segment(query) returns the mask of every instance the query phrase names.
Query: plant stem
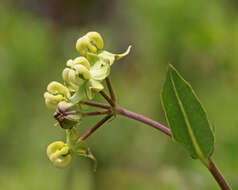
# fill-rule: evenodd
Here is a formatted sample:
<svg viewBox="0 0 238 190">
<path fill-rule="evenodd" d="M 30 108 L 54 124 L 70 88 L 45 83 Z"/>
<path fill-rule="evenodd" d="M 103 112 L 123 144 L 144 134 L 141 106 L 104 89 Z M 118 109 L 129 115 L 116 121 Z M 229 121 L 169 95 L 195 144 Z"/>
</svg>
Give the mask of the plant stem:
<svg viewBox="0 0 238 190">
<path fill-rule="evenodd" d="M 151 126 L 158 130 L 159 130 L 167 135 L 171 137 L 172 135 L 171 131 L 170 130 L 170 129 L 159 123 L 158 122 L 151 119 L 140 114 L 135 113 L 123 108 L 119 108 L 116 110 L 116 114 L 117 113 L 121 115 L 128 117 L 141 122 Z"/>
<path fill-rule="evenodd" d="M 106 83 L 110 93 L 111 98 L 113 102 L 116 102 L 116 97 L 113 89 L 111 84 L 110 79 L 108 76 L 106 79 Z"/>
<path fill-rule="evenodd" d="M 102 115 L 106 114 L 110 114 L 111 112 L 111 110 L 101 110 L 97 111 L 89 112 L 84 112 L 83 115 L 88 116 Z"/>
<path fill-rule="evenodd" d="M 106 109 L 110 109 L 111 107 L 111 106 L 104 104 L 99 103 L 97 102 L 89 101 L 81 100 L 80 103 L 83 104 L 94 107 L 105 108 Z"/>
<path fill-rule="evenodd" d="M 220 171 L 219 170 L 216 166 L 214 162 L 210 159 L 209 160 L 209 168 L 208 168 L 211 173 L 221 188 L 221 189 L 226 190 L 231 190 L 231 188 L 224 178 Z"/>
<path fill-rule="evenodd" d="M 128 110 L 123 108 L 118 108 L 117 110 L 116 108 L 116 113 L 141 122 L 153 127 L 154 128 L 161 131 L 162 132 L 170 137 L 172 137 L 172 134 L 169 128 L 159 123 L 158 122 L 144 116 Z M 221 188 L 223 190 L 231 190 L 231 188 L 226 181 L 221 173 L 216 166 L 214 162 L 210 159 L 209 160 L 209 166 L 208 168 L 211 173 Z"/>
<path fill-rule="evenodd" d="M 154 128 L 162 132 L 172 138 L 172 134 L 169 128 L 163 125 L 156 121 L 137 113 L 128 110 L 123 108 L 116 108 L 114 114 L 118 114 L 141 122 L 153 127 Z M 111 98 L 106 95 L 103 91 L 100 91 L 100 93 L 107 101 L 111 106 L 95 102 L 83 101 L 81 101 L 81 103 L 92 106 L 97 107 L 99 107 L 109 109 L 115 108 L 115 95 L 112 88 L 109 78 L 106 78 L 107 86 L 109 90 Z M 99 111 L 84 113 L 86 115 L 92 115 L 111 114 L 106 116 L 101 120 L 91 129 L 78 139 L 77 141 L 83 141 L 108 120 L 112 117 L 111 110 L 101 110 Z M 209 164 L 208 168 L 211 173 L 221 188 L 223 190 L 231 190 L 231 188 L 221 173 L 216 166 L 214 162 L 210 159 L 208 159 Z"/>
<path fill-rule="evenodd" d="M 95 123 L 97 124 L 93 127 L 82 136 L 76 141 L 78 142 L 82 141 L 89 137 L 92 133 L 100 127 L 108 120 L 112 117 L 112 115 L 108 115 L 106 116 L 101 120 L 97 123 Z"/>
<path fill-rule="evenodd" d="M 100 93 L 112 107 L 115 107 L 115 104 L 110 97 L 108 97 L 104 91 L 100 91 Z"/>
</svg>

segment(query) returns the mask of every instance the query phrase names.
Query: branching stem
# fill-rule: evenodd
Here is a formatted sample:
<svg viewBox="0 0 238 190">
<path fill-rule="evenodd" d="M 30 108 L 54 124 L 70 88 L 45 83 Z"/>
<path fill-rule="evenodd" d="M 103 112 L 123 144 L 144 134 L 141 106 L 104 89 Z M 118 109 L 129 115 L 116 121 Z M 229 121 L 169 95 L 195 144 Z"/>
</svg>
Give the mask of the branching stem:
<svg viewBox="0 0 238 190">
<path fill-rule="evenodd" d="M 111 106 L 95 102 L 85 101 L 81 101 L 81 103 L 91 106 L 109 109 L 107 110 L 103 110 L 92 112 L 84 113 L 87 115 L 93 115 L 110 114 L 106 116 L 101 120 L 91 129 L 78 139 L 78 141 L 83 141 L 108 120 L 112 117 L 113 114 L 117 114 L 136 120 L 148 125 L 162 132 L 172 138 L 172 134 L 169 128 L 163 125 L 156 121 L 137 113 L 128 110 L 124 108 L 116 108 L 115 105 L 116 104 L 115 100 L 115 95 L 110 82 L 109 78 L 106 79 L 107 84 L 110 94 L 111 98 L 106 95 L 105 92 L 101 91 L 100 93 L 107 101 Z M 231 188 L 221 173 L 216 166 L 214 162 L 210 159 L 209 160 L 209 166 L 208 168 L 211 173 L 221 188 L 223 190 L 231 190 Z M 115 112 L 111 113 L 111 110 L 115 110 Z"/>
<path fill-rule="evenodd" d="M 116 111 L 117 114 L 122 115 L 127 117 L 141 122 L 153 127 L 158 130 L 171 137 L 172 137 L 172 134 L 169 128 L 159 123 L 158 122 L 144 116 L 133 112 L 123 108 L 118 108 Z M 211 173 L 221 188 L 223 190 L 231 190 L 231 188 L 221 173 L 216 166 L 214 162 L 210 159 L 209 160 L 209 168 L 208 168 Z"/>
<path fill-rule="evenodd" d="M 109 96 L 108 97 L 104 91 L 100 91 L 100 93 L 112 107 L 115 107 L 115 104 Z"/>
<path fill-rule="evenodd" d="M 158 130 L 159 130 L 167 135 L 171 137 L 172 135 L 170 129 L 159 123 L 158 122 L 144 116 L 140 114 L 135 113 L 123 108 L 118 108 L 116 111 L 117 114 L 122 115 L 127 117 L 141 122 L 151 126 Z"/>
<path fill-rule="evenodd" d="M 83 104 L 94 107 L 102 108 L 109 109 L 111 108 L 111 106 L 104 104 L 96 102 L 90 101 L 81 100 L 80 103 Z"/>
<path fill-rule="evenodd" d="M 96 130 L 100 127 L 107 121 L 112 117 L 112 115 L 108 115 L 106 116 L 101 120 L 97 123 L 96 123 L 94 127 L 93 127 L 82 136 L 76 141 L 78 142 L 82 141 L 86 139 Z"/>
<path fill-rule="evenodd" d="M 102 115 L 106 114 L 110 114 L 111 112 L 111 110 L 99 110 L 99 111 L 85 112 L 84 111 L 83 115 L 88 116 Z"/>
<path fill-rule="evenodd" d="M 107 88 L 108 87 L 111 98 L 111 99 L 115 104 L 116 100 L 116 97 L 113 89 L 111 84 L 110 79 L 108 76 L 106 79 Z"/>
</svg>

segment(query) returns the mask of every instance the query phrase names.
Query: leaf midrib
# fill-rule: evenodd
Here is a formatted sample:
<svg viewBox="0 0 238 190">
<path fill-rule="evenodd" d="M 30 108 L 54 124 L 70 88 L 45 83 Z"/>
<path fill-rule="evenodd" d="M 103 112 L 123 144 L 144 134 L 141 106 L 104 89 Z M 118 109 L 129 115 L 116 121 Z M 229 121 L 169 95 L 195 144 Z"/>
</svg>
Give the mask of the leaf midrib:
<svg viewBox="0 0 238 190">
<path fill-rule="evenodd" d="M 174 82 L 173 77 L 170 72 L 170 78 L 172 85 L 172 87 L 174 91 L 177 101 L 178 99 L 179 107 L 180 109 L 184 117 L 184 118 L 189 135 L 190 133 L 191 140 L 197 154 L 198 154 L 198 158 L 207 166 L 208 166 L 208 161 L 205 157 L 205 156 L 200 148 L 196 138 L 194 134 L 189 120 L 186 112 L 183 105 L 182 101 L 181 101 L 175 85 Z"/>
</svg>

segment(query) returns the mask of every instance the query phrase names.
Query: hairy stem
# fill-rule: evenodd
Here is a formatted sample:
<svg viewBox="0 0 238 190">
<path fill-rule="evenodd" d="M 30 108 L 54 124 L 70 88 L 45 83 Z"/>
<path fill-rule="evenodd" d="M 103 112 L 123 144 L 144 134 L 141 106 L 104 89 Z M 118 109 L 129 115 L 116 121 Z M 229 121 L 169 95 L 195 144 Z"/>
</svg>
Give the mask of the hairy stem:
<svg viewBox="0 0 238 190">
<path fill-rule="evenodd" d="M 84 140 L 86 139 L 95 131 L 100 127 L 107 121 L 112 117 L 112 115 L 108 115 L 106 116 L 101 120 L 97 123 L 95 123 L 97 124 L 93 127 L 83 135 L 80 137 L 79 138 L 77 141 L 79 142 Z"/>
<path fill-rule="evenodd" d="M 94 107 L 102 108 L 109 109 L 111 108 L 111 106 L 104 104 L 99 103 L 97 102 L 89 101 L 81 100 L 80 103 L 83 104 Z"/>
<path fill-rule="evenodd" d="M 116 111 L 117 114 L 139 121 L 153 127 L 154 128 L 162 132 L 170 137 L 172 137 L 172 134 L 169 128 L 159 123 L 158 122 L 144 116 L 128 110 L 123 108 L 118 108 Z M 211 173 L 221 188 L 223 190 L 231 190 L 230 186 L 228 184 L 223 176 L 216 166 L 214 162 L 210 159 L 209 160 L 209 166 L 208 168 Z"/>
<path fill-rule="evenodd" d="M 83 115 L 86 116 L 92 116 L 99 115 L 110 114 L 111 112 L 111 110 L 107 110 L 109 109 L 105 110 L 102 110 L 90 112 L 84 112 Z"/>
<path fill-rule="evenodd" d="M 115 104 L 110 97 L 108 97 L 104 91 L 100 91 L 100 93 L 112 107 L 115 107 Z"/>
<path fill-rule="evenodd" d="M 106 79 L 107 88 L 108 87 L 111 98 L 114 103 L 116 102 L 116 97 L 113 89 L 109 78 L 108 76 Z"/>
</svg>

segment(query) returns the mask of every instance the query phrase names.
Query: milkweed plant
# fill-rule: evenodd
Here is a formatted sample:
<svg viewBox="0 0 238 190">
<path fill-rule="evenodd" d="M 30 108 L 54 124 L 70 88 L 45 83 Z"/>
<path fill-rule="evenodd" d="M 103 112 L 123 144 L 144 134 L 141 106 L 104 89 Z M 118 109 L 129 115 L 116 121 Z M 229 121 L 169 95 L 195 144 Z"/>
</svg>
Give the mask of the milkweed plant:
<svg viewBox="0 0 238 190">
<path fill-rule="evenodd" d="M 97 167 L 97 162 L 90 150 L 85 140 L 113 116 L 120 115 L 133 119 L 146 124 L 162 132 L 176 142 L 185 147 L 193 159 L 199 159 L 204 166 L 207 167 L 210 172 L 219 185 L 222 190 L 230 190 L 231 188 L 211 158 L 214 148 L 214 130 L 207 117 L 206 112 L 192 88 L 190 84 L 186 81 L 183 78 L 173 66 L 169 64 L 167 75 L 161 95 L 161 101 L 169 128 L 143 115 L 128 110 L 119 106 L 109 78 L 111 66 L 119 60 L 129 54 L 131 46 L 122 54 L 115 54 L 108 51 L 104 50 L 104 42 L 102 36 L 96 32 L 89 32 L 77 40 L 76 46 L 79 56 L 68 60 L 62 74 L 63 83 L 55 81 L 50 82 L 44 95 L 46 107 L 55 111 L 54 116 L 57 122 L 55 126 L 59 126 L 66 131 L 66 142 L 60 141 L 56 141 L 47 146 L 47 156 L 54 166 L 58 168 L 65 168 L 70 164 L 73 156 L 82 156 L 92 159 Z M 85 116 L 94 116 L 96 115 L 104 115 L 104 117 L 99 121 L 88 131 L 84 135 L 79 136 L 77 129 Z M 96 94 L 100 94 L 109 104 L 103 104 L 99 102 L 93 101 Z M 102 109 L 90 112 L 84 111 L 83 105 Z M 110 95 L 104 93 L 105 83 Z"/>
</svg>

